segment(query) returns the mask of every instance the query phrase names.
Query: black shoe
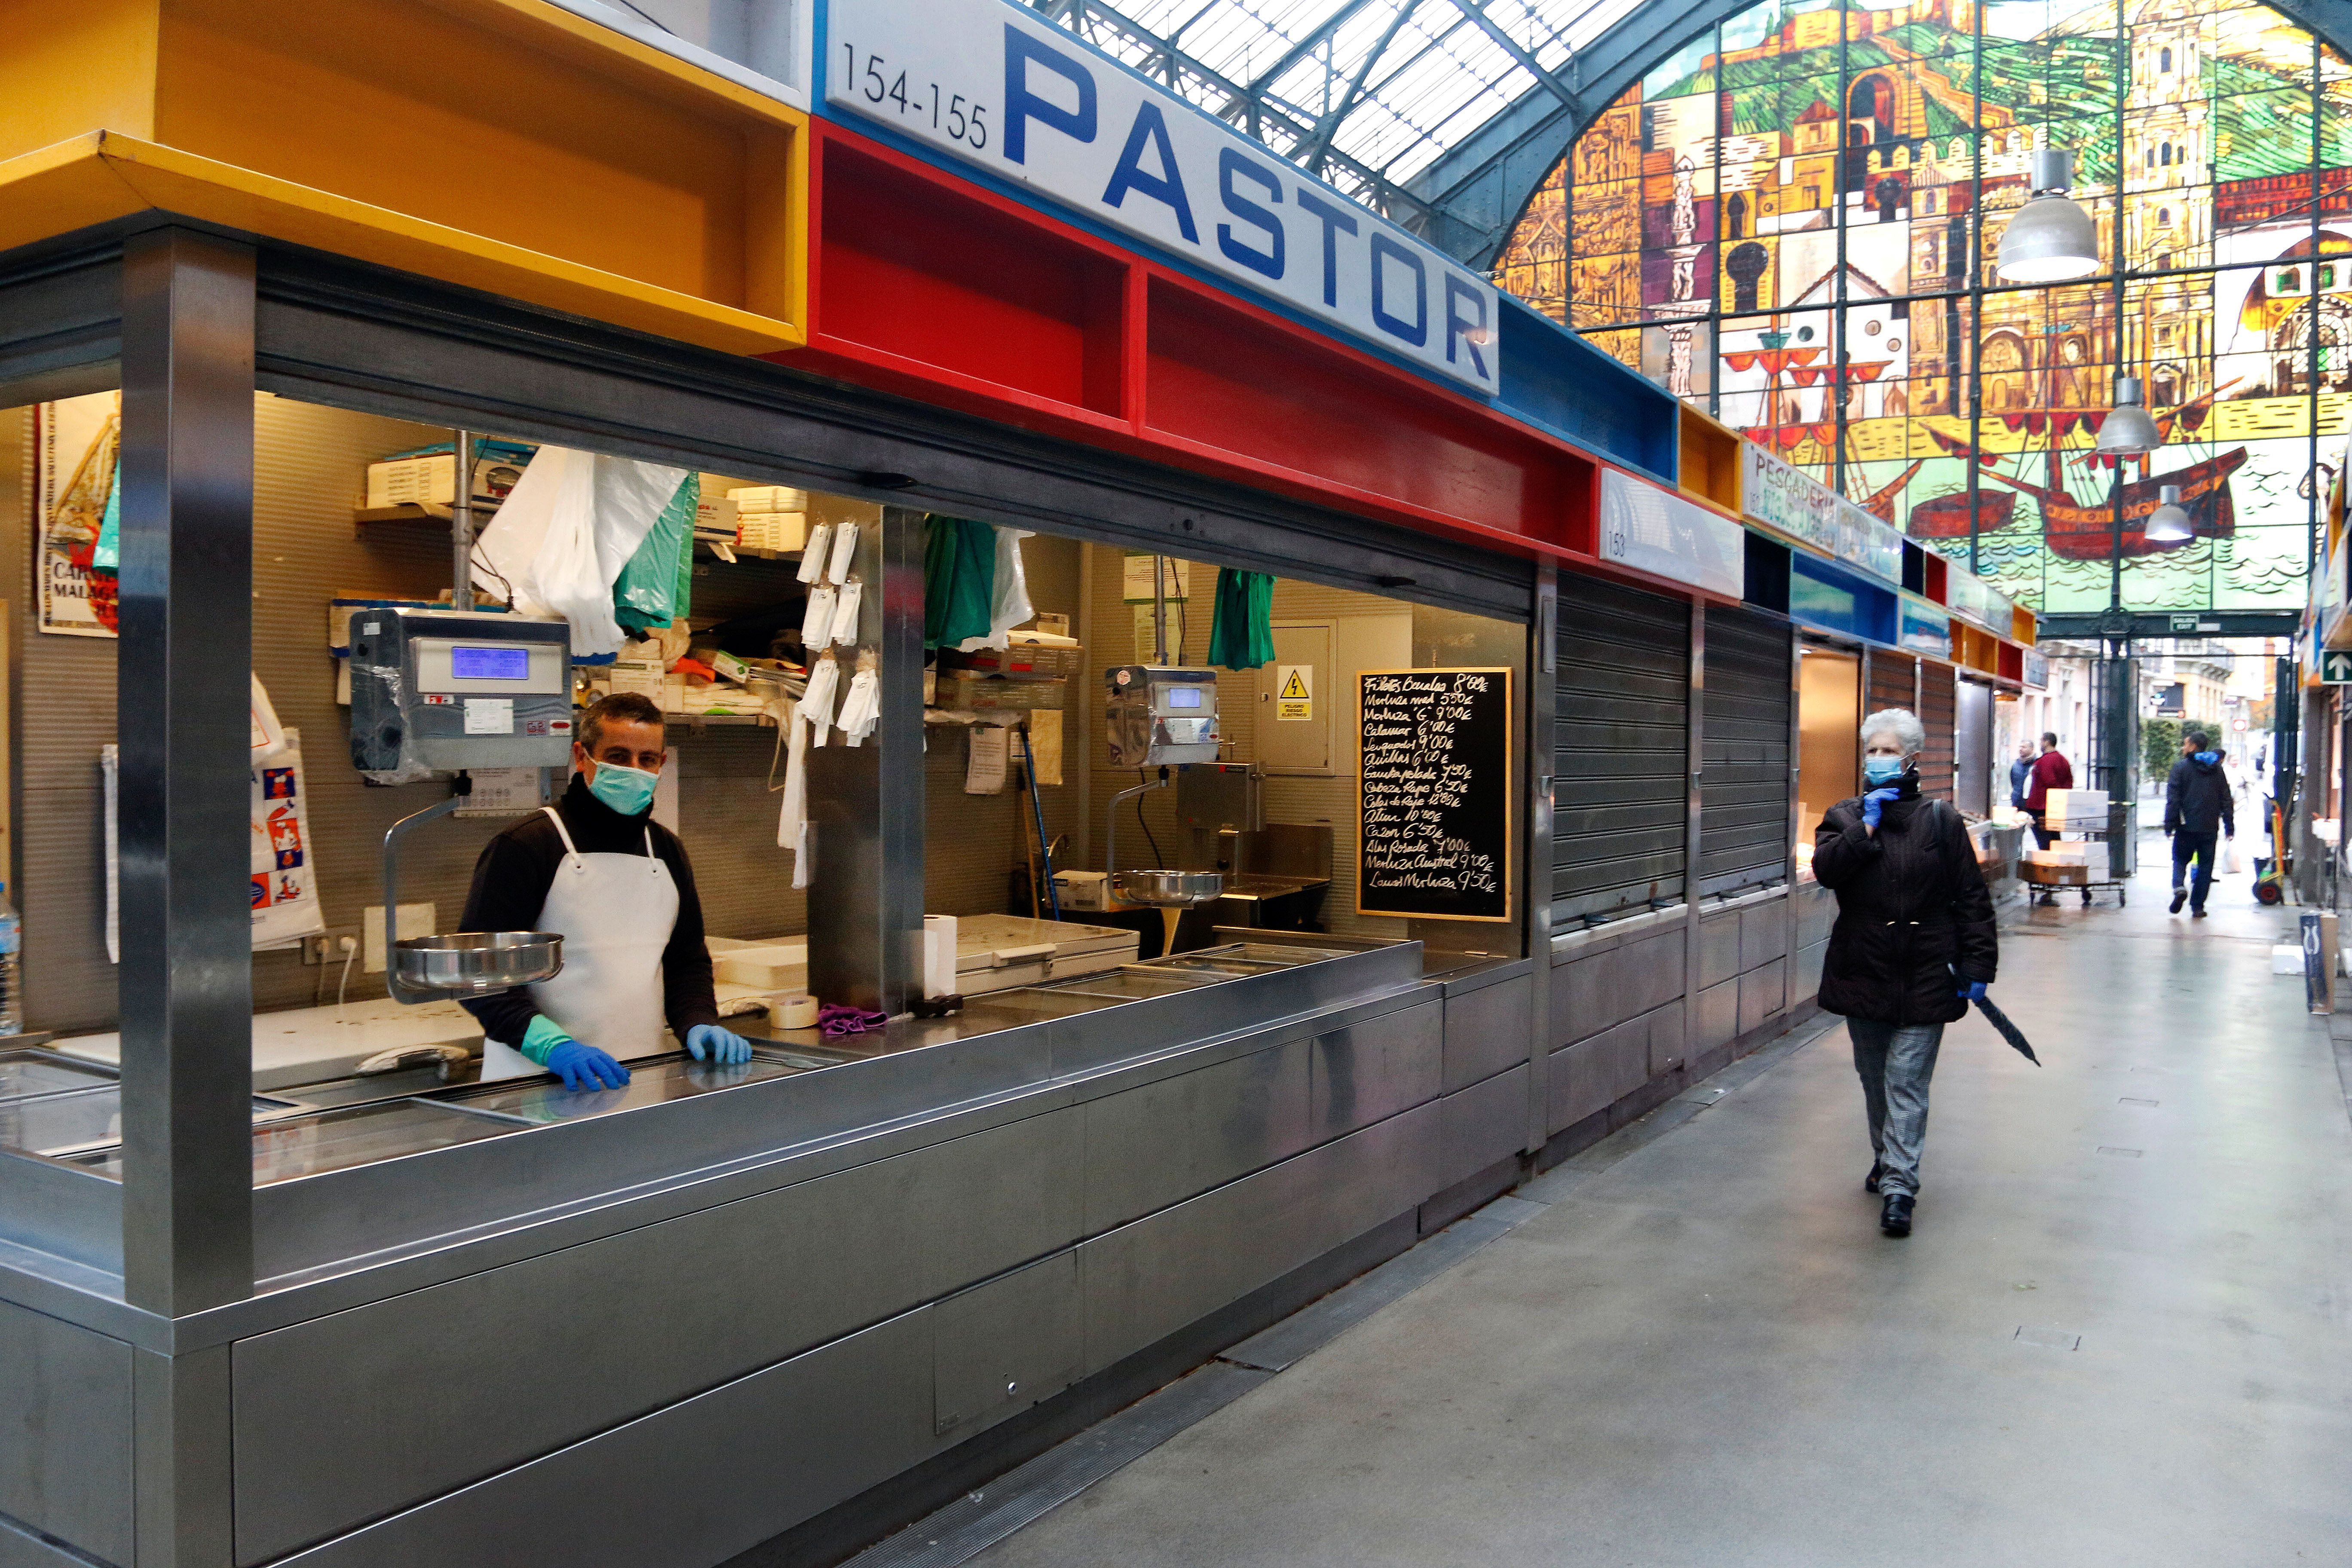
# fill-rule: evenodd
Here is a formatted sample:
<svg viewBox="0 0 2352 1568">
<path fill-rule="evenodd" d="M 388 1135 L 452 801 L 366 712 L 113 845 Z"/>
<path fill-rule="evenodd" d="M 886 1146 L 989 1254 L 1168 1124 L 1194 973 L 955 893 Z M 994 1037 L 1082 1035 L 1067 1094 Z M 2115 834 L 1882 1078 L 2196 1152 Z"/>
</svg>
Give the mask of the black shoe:
<svg viewBox="0 0 2352 1568">
<path fill-rule="evenodd" d="M 1886 1194 L 1883 1207 L 1880 1226 L 1885 1235 L 1894 1237 L 1906 1237 L 1911 1233 L 1915 1196 L 1902 1192 Z"/>
<path fill-rule="evenodd" d="M 2188 898 L 2188 893 L 2185 888 L 2176 886 L 2172 890 L 2169 912 L 2177 915 L 2181 910 Z"/>
<path fill-rule="evenodd" d="M 2194 919 L 2207 919 L 2208 912 L 2205 909 L 2193 909 L 2191 912 Z"/>
<path fill-rule="evenodd" d="M 1877 1194 L 1880 1190 L 1880 1183 L 1884 1171 L 1883 1162 L 1874 1160 L 1864 1184 L 1864 1190 L 1869 1194 Z"/>
</svg>

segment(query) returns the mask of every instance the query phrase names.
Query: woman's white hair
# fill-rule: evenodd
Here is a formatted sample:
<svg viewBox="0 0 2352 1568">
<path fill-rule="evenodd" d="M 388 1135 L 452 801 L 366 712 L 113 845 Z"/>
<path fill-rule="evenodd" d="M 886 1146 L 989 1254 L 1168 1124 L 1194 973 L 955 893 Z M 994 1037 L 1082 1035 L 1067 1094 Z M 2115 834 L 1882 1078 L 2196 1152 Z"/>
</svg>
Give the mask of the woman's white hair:
<svg viewBox="0 0 2352 1568">
<path fill-rule="evenodd" d="M 1859 736 L 1865 749 L 1874 736 L 1888 735 L 1894 737 L 1906 756 L 1924 752 L 1926 738 L 1924 728 L 1918 718 L 1907 710 L 1891 708 L 1874 712 L 1866 716 L 1860 726 Z"/>
</svg>

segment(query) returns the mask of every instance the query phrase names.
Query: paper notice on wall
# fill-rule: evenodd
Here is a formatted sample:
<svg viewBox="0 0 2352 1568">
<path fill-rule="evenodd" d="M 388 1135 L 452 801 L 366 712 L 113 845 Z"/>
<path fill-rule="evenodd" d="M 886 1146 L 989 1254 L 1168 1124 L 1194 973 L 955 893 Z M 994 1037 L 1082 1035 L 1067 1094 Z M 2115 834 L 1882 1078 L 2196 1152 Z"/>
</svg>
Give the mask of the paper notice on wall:
<svg viewBox="0 0 2352 1568">
<path fill-rule="evenodd" d="M 268 762 L 251 769 L 251 843 L 249 858 L 252 946 L 257 951 L 290 945 L 306 936 L 323 933 L 324 928 L 317 886 L 317 871 L 308 818 L 299 730 L 284 730 L 284 746 Z"/>
<path fill-rule="evenodd" d="M 1169 557 L 1130 552 L 1124 556 L 1122 566 L 1122 592 L 1124 599 L 1130 603 L 1151 604 L 1154 596 L 1151 563 L 1157 558 L 1162 564 L 1162 577 L 1166 599 L 1172 602 L 1188 599 L 1192 563 Z"/>
<path fill-rule="evenodd" d="M 1007 779 L 1009 749 L 1007 727 L 992 724 L 975 724 L 969 731 L 969 751 L 964 792 L 969 795 L 995 795 L 1003 792 Z"/>
<path fill-rule="evenodd" d="M 1057 785 L 1064 784 L 1064 713 L 1057 710 L 1034 710 L 1028 715 L 1028 740 L 1038 785 Z"/>
<path fill-rule="evenodd" d="M 116 636 L 117 574 L 96 567 L 93 558 L 119 477 L 120 394 L 108 392 L 38 405 L 36 429 L 36 531 L 35 568 L 40 608 L 39 630 L 58 635 L 109 637 Z"/>
<path fill-rule="evenodd" d="M 469 698 L 464 700 L 464 732 L 467 735 L 511 735 L 514 731 L 514 700 L 510 698 Z"/>
</svg>

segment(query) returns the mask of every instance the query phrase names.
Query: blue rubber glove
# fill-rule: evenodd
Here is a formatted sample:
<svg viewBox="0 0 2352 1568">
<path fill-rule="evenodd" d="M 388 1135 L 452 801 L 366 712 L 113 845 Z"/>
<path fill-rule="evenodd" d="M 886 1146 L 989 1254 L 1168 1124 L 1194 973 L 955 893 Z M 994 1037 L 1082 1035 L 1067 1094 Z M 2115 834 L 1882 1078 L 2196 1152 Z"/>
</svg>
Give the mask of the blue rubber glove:
<svg viewBox="0 0 2352 1568">
<path fill-rule="evenodd" d="M 720 1026 L 713 1025 L 697 1025 L 688 1029 L 686 1039 L 687 1048 L 697 1061 L 708 1060 L 714 1065 L 738 1065 L 751 1060 L 752 1047 L 746 1039 Z"/>
<path fill-rule="evenodd" d="M 1892 786 L 1868 792 L 1863 798 L 1863 819 L 1865 826 L 1874 830 L 1880 823 L 1885 804 L 1899 798 L 1899 790 Z"/>
<path fill-rule="evenodd" d="M 543 1014 L 532 1018 L 520 1048 L 522 1055 L 560 1076 L 567 1089 L 573 1091 L 624 1088 L 630 1080 L 628 1070 L 608 1053 L 572 1039 Z"/>
<path fill-rule="evenodd" d="M 1988 992 L 1988 983 L 1979 981 L 1961 983 L 1958 994 L 1958 997 L 1969 1002 L 1978 1002 L 1985 999 Z"/>
</svg>

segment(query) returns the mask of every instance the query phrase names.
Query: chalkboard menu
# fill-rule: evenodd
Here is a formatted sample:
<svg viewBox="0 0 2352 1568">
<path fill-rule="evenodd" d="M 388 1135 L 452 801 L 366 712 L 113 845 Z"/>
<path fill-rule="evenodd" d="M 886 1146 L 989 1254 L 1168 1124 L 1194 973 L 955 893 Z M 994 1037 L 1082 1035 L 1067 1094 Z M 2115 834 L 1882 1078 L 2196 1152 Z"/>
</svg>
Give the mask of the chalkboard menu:
<svg viewBox="0 0 2352 1568">
<path fill-rule="evenodd" d="M 1360 914 L 1481 921 L 1511 919 L 1513 795 L 1511 672 L 1507 668 L 1362 671 L 1359 676 L 1360 742 L 1359 910 Z"/>
</svg>

